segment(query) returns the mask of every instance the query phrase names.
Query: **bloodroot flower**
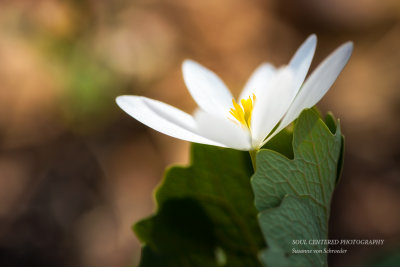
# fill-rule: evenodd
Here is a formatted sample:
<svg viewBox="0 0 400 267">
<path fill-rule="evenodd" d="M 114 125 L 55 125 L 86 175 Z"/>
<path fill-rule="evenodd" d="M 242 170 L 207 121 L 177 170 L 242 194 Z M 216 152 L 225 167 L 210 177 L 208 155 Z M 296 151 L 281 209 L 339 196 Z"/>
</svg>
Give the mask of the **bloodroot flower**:
<svg viewBox="0 0 400 267">
<path fill-rule="evenodd" d="M 131 116 L 146 125 L 164 134 L 187 141 L 224 147 L 228 147 L 240 150 L 258 150 L 276 134 L 297 118 L 303 109 L 312 107 L 322 98 L 332 85 L 352 54 L 353 44 L 349 42 L 342 45 L 326 58 L 305 81 L 316 47 L 316 35 L 311 35 L 299 48 L 287 66 L 276 68 L 269 63 L 264 63 L 256 69 L 247 82 L 237 101 L 233 97 L 224 83 L 216 74 L 197 63 L 191 60 L 185 60 L 182 66 L 184 81 L 189 91 L 199 108 L 193 116 L 186 113 L 167 104 L 141 96 L 120 96 L 115 100 L 119 106 Z"/>
</svg>

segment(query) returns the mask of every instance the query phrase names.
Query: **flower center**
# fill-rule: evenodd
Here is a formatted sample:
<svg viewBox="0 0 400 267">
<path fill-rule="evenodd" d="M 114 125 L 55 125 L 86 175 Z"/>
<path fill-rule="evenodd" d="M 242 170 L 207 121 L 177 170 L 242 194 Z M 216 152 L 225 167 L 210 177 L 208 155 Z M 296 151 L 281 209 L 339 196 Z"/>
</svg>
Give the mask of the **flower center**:
<svg viewBox="0 0 400 267">
<path fill-rule="evenodd" d="M 244 126 L 250 129 L 252 111 L 253 109 L 253 102 L 255 102 L 256 98 L 256 97 L 253 93 L 252 98 L 250 95 L 248 99 L 243 99 L 240 101 L 241 105 L 237 103 L 233 98 L 232 100 L 233 106 L 234 107 L 230 109 L 230 114 L 239 122 Z"/>
</svg>

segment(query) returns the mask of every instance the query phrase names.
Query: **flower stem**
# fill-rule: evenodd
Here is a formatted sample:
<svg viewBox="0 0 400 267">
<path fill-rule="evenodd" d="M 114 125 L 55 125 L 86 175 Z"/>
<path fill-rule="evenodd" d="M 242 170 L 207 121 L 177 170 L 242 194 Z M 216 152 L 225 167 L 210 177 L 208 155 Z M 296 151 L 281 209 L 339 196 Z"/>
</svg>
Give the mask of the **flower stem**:
<svg viewBox="0 0 400 267">
<path fill-rule="evenodd" d="M 256 155 L 258 151 L 258 149 L 254 150 L 250 150 L 249 152 L 251 159 L 254 172 L 256 171 Z"/>
</svg>

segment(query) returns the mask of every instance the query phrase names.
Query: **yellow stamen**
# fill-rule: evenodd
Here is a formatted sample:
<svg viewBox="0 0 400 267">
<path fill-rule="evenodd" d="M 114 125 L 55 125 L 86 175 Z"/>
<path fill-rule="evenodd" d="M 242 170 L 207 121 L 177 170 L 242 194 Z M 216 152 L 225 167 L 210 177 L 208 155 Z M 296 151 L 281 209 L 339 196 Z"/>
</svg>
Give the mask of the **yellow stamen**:
<svg viewBox="0 0 400 267">
<path fill-rule="evenodd" d="M 252 111 L 253 109 L 253 102 L 255 102 L 256 98 L 254 94 L 252 95 L 252 99 L 250 95 L 248 99 L 243 99 L 240 101 L 241 105 L 241 107 L 233 98 L 232 101 L 234 107 L 230 109 L 230 114 L 239 122 L 244 126 L 250 129 Z"/>
</svg>

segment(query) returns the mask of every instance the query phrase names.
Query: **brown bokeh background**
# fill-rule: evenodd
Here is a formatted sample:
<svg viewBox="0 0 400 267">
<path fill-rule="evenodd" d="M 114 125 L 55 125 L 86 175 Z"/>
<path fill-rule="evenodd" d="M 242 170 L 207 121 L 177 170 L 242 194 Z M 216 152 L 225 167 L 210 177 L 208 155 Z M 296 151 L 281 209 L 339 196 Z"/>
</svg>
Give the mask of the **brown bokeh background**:
<svg viewBox="0 0 400 267">
<path fill-rule="evenodd" d="M 237 96 L 252 71 L 264 60 L 279 65 L 286 64 L 299 45 L 310 33 L 317 33 L 319 40 L 313 68 L 336 47 L 348 40 L 355 42 L 355 49 L 349 63 L 335 84 L 318 106 L 324 112 L 331 110 L 340 119 L 346 139 L 345 163 L 342 180 L 334 196 L 330 227 L 330 238 L 385 239 L 384 247 L 350 246 L 347 255 L 329 255 L 330 266 L 352 266 L 362 264 L 382 251 L 397 246 L 400 241 L 400 125 L 400 2 L 395 0 L 283 1 L 206 0 L 198 1 L 170 0 L 113 1 L 77 0 L 58 1 L 46 0 L 2 0 L 0 7 L 0 266 L 136 266 L 140 256 L 140 244 L 131 231 L 131 224 L 151 214 L 154 208 L 152 191 L 160 180 L 166 166 L 173 163 L 187 163 L 189 144 L 160 134 L 136 122 L 117 107 L 114 98 L 122 94 L 138 94 L 164 101 L 191 113 L 196 106 L 183 84 L 180 66 L 184 58 L 192 58 L 217 72 Z"/>
</svg>

